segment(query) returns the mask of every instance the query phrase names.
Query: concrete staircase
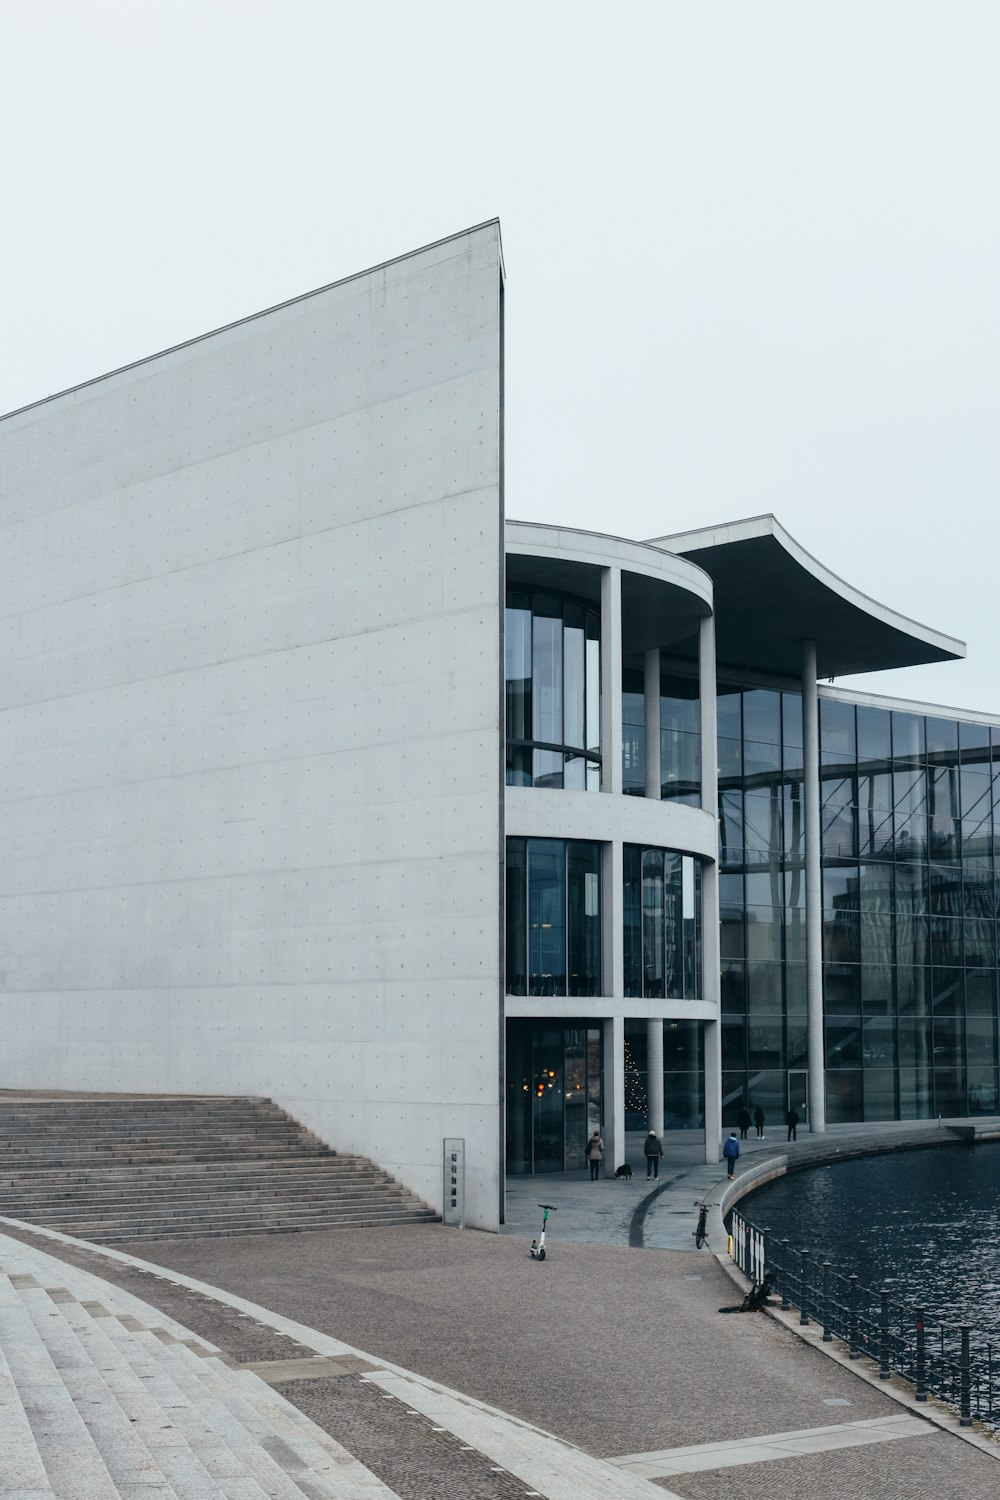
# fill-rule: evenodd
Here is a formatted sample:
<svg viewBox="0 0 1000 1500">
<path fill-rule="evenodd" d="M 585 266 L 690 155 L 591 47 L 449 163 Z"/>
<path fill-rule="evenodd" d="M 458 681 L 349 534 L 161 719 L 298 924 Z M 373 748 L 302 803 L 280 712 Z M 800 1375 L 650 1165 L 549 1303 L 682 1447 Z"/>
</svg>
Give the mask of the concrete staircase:
<svg viewBox="0 0 1000 1500">
<path fill-rule="evenodd" d="M 216 1500 L 394 1500 L 394 1493 L 341 1446 L 250 1371 L 231 1368 L 215 1348 L 124 1291 L 0 1235 L 0 1494 L 19 1500 Z"/>
<path fill-rule="evenodd" d="M 101 1243 L 267 1233 L 436 1221 L 438 1216 L 369 1160 L 335 1153 L 269 1100 L 257 1098 L 93 1095 L 52 1098 L 0 1095 L 0 1214 Z"/>
</svg>

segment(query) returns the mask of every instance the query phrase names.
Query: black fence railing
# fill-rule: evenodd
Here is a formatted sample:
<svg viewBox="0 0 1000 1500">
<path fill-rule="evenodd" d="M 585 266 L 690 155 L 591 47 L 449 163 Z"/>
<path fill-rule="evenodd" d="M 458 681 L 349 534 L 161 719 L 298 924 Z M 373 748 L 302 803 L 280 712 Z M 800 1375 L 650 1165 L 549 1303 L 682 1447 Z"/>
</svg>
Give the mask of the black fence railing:
<svg viewBox="0 0 1000 1500">
<path fill-rule="evenodd" d="M 769 1274 L 783 1310 L 798 1309 L 800 1325 L 814 1324 L 822 1329 L 822 1341 L 841 1340 L 853 1360 L 864 1357 L 877 1364 L 880 1379 L 887 1380 L 898 1374 L 913 1384 L 917 1402 L 933 1396 L 958 1411 L 961 1425 L 969 1427 L 974 1419 L 994 1428 L 1000 1428 L 1000 1345 L 973 1334 L 969 1325 L 927 1320 L 924 1309 L 895 1299 L 885 1287 L 877 1290 L 864 1286 L 856 1275 L 844 1275 L 827 1262 L 753 1224 L 734 1210 L 732 1215 L 731 1254 L 738 1267 L 756 1284 Z"/>
</svg>

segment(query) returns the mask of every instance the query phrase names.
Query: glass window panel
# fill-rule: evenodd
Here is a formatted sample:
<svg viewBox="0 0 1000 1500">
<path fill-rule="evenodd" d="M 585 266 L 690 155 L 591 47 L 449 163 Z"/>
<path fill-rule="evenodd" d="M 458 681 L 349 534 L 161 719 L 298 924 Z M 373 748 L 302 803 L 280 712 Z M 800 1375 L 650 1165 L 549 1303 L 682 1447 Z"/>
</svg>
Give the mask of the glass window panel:
<svg viewBox="0 0 1000 1500">
<path fill-rule="evenodd" d="M 747 906 L 746 940 L 748 959 L 780 962 L 782 955 L 782 930 L 783 908 Z"/>
<path fill-rule="evenodd" d="M 863 1008 L 866 1015 L 875 1015 L 890 1016 L 894 1011 L 893 992 L 893 968 L 889 962 L 867 966 L 862 965 L 861 978 Z"/>
<path fill-rule="evenodd" d="M 893 756 L 894 761 L 920 765 L 926 758 L 926 745 L 924 719 L 922 715 L 891 711 Z"/>
<path fill-rule="evenodd" d="M 827 1014 L 848 1015 L 860 1015 L 860 967 L 855 965 L 824 963 L 824 1003 Z"/>
<path fill-rule="evenodd" d="M 863 1058 L 865 1067 L 896 1067 L 896 1036 L 894 1019 L 888 1016 L 866 1017 L 863 1021 Z"/>
<path fill-rule="evenodd" d="M 664 998 L 664 896 L 663 851 L 645 848 L 642 852 L 642 930 L 643 952 L 643 994 L 648 998 Z"/>
<path fill-rule="evenodd" d="M 584 611 L 582 606 L 567 602 L 564 608 L 563 659 L 563 744 L 576 747 L 585 748 L 585 646 Z"/>
<path fill-rule="evenodd" d="M 782 736 L 785 749 L 795 749 L 801 751 L 803 742 L 802 700 L 800 694 L 782 693 Z M 785 765 L 801 765 L 801 756 L 790 761 L 786 755 Z"/>
<path fill-rule="evenodd" d="M 745 848 L 743 794 L 738 791 L 725 791 L 720 793 L 719 810 L 720 860 L 724 863 L 743 864 Z"/>
<path fill-rule="evenodd" d="M 563 741 L 563 695 L 562 628 L 561 611 L 557 601 L 549 601 L 550 607 L 559 612 L 556 616 L 539 614 L 541 596 L 536 594 L 533 627 L 532 655 L 533 719 L 535 739 L 557 744 Z"/>
<path fill-rule="evenodd" d="M 826 1053 L 826 1064 L 828 1069 L 860 1068 L 862 1060 L 861 1031 L 860 1021 L 836 1017 L 828 1017 L 825 1023 Z"/>
<path fill-rule="evenodd" d="M 527 991 L 526 860 L 526 840 L 519 838 L 508 838 L 506 842 L 505 897 L 506 950 L 506 992 L 513 995 L 525 995 Z"/>
<path fill-rule="evenodd" d="M 930 811 L 935 818 L 956 818 L 959 814 L 959 772 L 956 765 L 932 770 L 928 773 L 929 777 Z"/>
<path fill-rule="evenodd" d="M 866 1064 L 863 1075 L 864 1117 L 865 1121 L 895 1120 L 896 1116 L 896 1076 L 893 1068 L 871 1067 Z"/>
<path fill-rule="evenodd" d="M 599 622 L 597 616 L 588 612 L 586 624 L 586 746 L 594 755 L 599 755 L 601 747 L 600 720 L 600 653 Z"/>
<path fill-rule="evenodd" d="M 583 756 L 567 753 L 565 756 L 563 782 L 564 790 L 586 790 L 587 785 L 586 774 L 587 764 Z"/>
<path fill-rule="evenodd" d="M 719 683 L 717 702 L 717 728 L 719 737 L 741 742 L 743 737 L 740 692 L 728 689 Z"/>
<path fill-rule="evenodd" d="M 931 996 L 933 1009 L 935 1016 L 961 1014 L 964 1008 L 963 1001 L 964 991 L 962 970 L 955 968 L 933 968 L 931 972 Z"/>
<path fill-rule="evenodd" d="M 806 936 L 805 915 L 803 910 L 791 909 L 786 908 L 784 933 L 786 962 L 806 962 Z"/>
<path fill-rule="evenodd" d="M 892 755 L 891 730 L 891 720 L 889 711 L 872 707 L 857 705 L 857 752 L 859 761 L 871 761 L 884 762 L 890 760 Z"/>
<path fill-rule="evenodd" d="M 904 912 L 897 912 L 895 928 L 896 944 L 896 959 L 898 964 L 914 966 L 923 965 L 928 962 L 929 944 L 928 917 Z"/>
<path fill-rule="evenodd" d="M 959 774 L 962 821 L 972 825 L 977 825 L 987 819 L 991 810 L 991 779 L 988 771 L 984 773 L 978 769 L 967 769 L 964 765 Z"/>
<path fill-rule="evenodd" d="M 920 862 L 896 862 L 894 874 L 894 901 L 897 912 L 906 911 L 925 913 L 928 908 L 929 876 L 928 867 Z"/>
<path fill-rule="evenodd" d="M 532 752 L 533 758 L 533 786 L 540 788 L 559 789 L 563 788 L 564 756 L 561 751 L 536 749 Z"/>
<path fill-rule="evenodd" d="M 893 910 L 894 865 L 886 862 L 867 862 L 861 864 L 859 871 L 859 904 L 862 911 L 889 913 Z"/>
<path fill-rule="evenodd" d="M 996 1008 L 996 974 L 992 969 L 982 971 L 967 971 L 965 978 L 966 1000 L 966 1011 L 968 1015 L 994 1015 Z"/>
<path fill-rule="evenodd" d="M 844 908 L 851 909 L 860 909 L 860 888 L 859 867 L 855 865 L 824 866 L 822 874 L 823 884 L 823 904 L 825 908 L 833 910 Z"/>
<path fill-rule="evenodd" d="M 790 1068 L 805 1068 L 808 1063 L 808 1028 L 804 1021 L 787 1021 L 786 1028 L 787 1065 Z"/>
<path fill-rule="evenodd" d="M 781 745 L 747 738 L 743 741 L 744 775 L 748 778 L 779 772 L 781 768 Z"/>
<path fill-rule="evenodd" d="M 564 841 L 531 839 L 527 844 L 528 872 L 529 969 L 529 994 L 537 996 L 566 994 L 565 849 Z"/>
<path fill-rule="evenodd" d="M 807 978 L 805 961 L 801 962 L 786 962 L 784 969 L 786 1011 L 789 1016 L 805 1016 L 807 1009 Z"/>
<path fill-rule="evenodd" d="M 931 1069 L 927 1067 L 918 1067 L 904 1068 L 899 1069 L 899 1110 L 901 1119 L 927 1119 L 933 1117 L 933 1093 Z"/>
<path fill-rule="evenodd" d="M 751 961 L 747 965 L 748 1001 L 748 1012 L 754 1015 L 772 1015 L 781 1011 L 782 1001 L 782 967 L 779 962 Z"/>
<path fill-rule="evenodd" d="M 827 755 L 843 761 L 854 760 L 856 756 L 855 709 L 854 704 L 821 697 L 819 705 L 820 713 L 820 749 Z"/>
<path fill-rule="evenodd" d="M 824 958 L 830 962 L 849 963 L 856 963 L 860 961 L 860 913 L 852 911 L 840 910 L 835 912 L 823 911 L 823 946 Z"/>
<path fill-rule="evenodd" d="M 624 984 L 626 997 L 633 998 L 642 996 L 641 887 L 641 861 L 639 847 L 625 844 L 623 852 L 624 896 L 623 925 L 624 963 Z"/>
<path fill-rule="evenodd" d="M 997 1113 L 997 1086 L 995 1069 L 970 1065 L 967 1070 L 968 1100 L 967 1110 L 969 1114 L 983 1114 L 992 1115 Z"/>
<path fill-rule="evenodd" d="M 531 739 L 531 624 L 530 597 L 509 594 L 505 620 L 506 734 L 511 739 Z"/>
<path fill-rule="evenodd" d="M 721 1024 L 721 1036 L 722 1066 L 724 1070 L 746 1070 L 746 1021 L 723 1017 Z"/>
<path fill-rule="evenodd" d="M 967 761 L 972 764 L 980 759 L 982 750 L 989 751 L 990 741 L 990 729 L 988 725 L 965 722 L 960 722 L 959 727 L 959 740 L 964 765 Z"/>
<path fill-rule="evenodd" d="M 804 805 L 801 782 L 786 782 L 782 789 L 783 819 L 783 847 L 786 860 L 802 860 L 804 856 Z"/>
<path fill-rule="evenodd" d="M 937 916 L 930 918 L 930 954 L 932 965 L 958 965 L 962 963 L 962 926 L 961 919 Z"/>
<path fill-rule="evenodd" d="M 579 996 L 596 996 L 602 992 L 601 977 L 600 844 L 590 842 L 572 841 L 567 844 L 568 972 L 568 994 Z"/>
<path fill-rule="evenodd" d="M 958 744 L 958 725 L 956 721 L 928 716 L 926 720 L 926 746 L 928 760 L 951 757 L 957 758 Z"/>
<path fill-rule="evenodd" d="M 959 1065 L 952 1068 L 935 1068 L 933 1076 L 934 1080 L 934 1110 L 940 1116 L 954 1116 L 962 1113 L 966 1093 L 964 1068 Z"/>
<path fill-rule="evenodd" d="M 743 732 L 745 740 L 756 741 L 779 747 L 782 741 L 781 730 L 781 695 L 777 692 L 766 690 L 750 690 L 743 694 Z"/>
<path fill-rule="evenodd" d="M 906 1016 L 921 1017 L 927 1016 L 930 1011 L 930 972 L 925 966 L 908 966 L 898 965 L 895 973 L 897 1006 L 900 1017 Z"/>
<path fill-rule="evenodd" d="M 683 860 L 680 854 L 664 851 L 663 857 L 664 941 L 664 995 L 669 998 L 685 998 L 684 962 L 685 949 Z"/>
<path fill-rule="evenodd" d="M 514 786 L 532 786 L 532 749 L 528 746 L 514 746 L 508 743 L 506 761 L 506 784 Z"/>
<path fill-rule="evenodd" d="M 928 1020 L 901 1016 L 897 1024 L 897 1040 L 900 1065 L 926 1067 L 930 1064 L 932 1052 L 931 1024 Z"/>
<path fill-rule="evenodd" d="M 755 1019 L 748 1025 L 748 1065 L 751 1069 L 766 1068 L 778 1069 L 785 1067 L 783 1023 L 780 1015 L 775 1017 Z"/>
<path fill-rule="evenodd" d="M 863 1111 L 863 1075 L 860 1069 L 851 1070 L 844 1069 L 831 1073 L 827 1081 L 827 1117 L 830 1124 L 856 1123 L 862 1119 Z"/>
<path fill-rule="evenodd" d="M 746 976 L 745 965 L 741 962 L 726 959 L 721 965 L 721 1008 L 724 1013 L 743 1014 L 746 1010 Z"/>
<path fill-rule="evenodd" d="M 995 1058 L 996 1036 L 996 1018 L 992 1016 L 971 1016 L 965 1022 L 966 1034 L 967 1057 L 970 1064 L 994 1066 Z"/>
<path fill-rule="evenodd" d="M 700 735 L 700 706 L 698 681 L 694 678 L 687 678 L 674 675 L 664 675 L 661 684 L 661 726 L 679 732 Z"/>
<path fill-rule="evenodd" d="M 780 868 L 775 864 L 767 869 L 747 873 L 745 885 L 745 899 L 748 905 L 777 906 L 782 904 L 783 894 L 783 880 Z"/>
<path fill-rule="evenodd" d="M 660 738 L 661 750 L 661 797 L 665 800 L 677 800 L 681 797 L 689 797 L 700 802 L 701 773 L 700 768 L 700 735 L 668 729 L 662 729 Z"/>
<path fill-rule="evenodd" d="M 745 848 L 760 852 L 773 853 L 776 858 L 781 855 L 781 805 L 778 786 L 776 782 L 771 788 L 746 792 L 744 799 Z"/>
</svg>

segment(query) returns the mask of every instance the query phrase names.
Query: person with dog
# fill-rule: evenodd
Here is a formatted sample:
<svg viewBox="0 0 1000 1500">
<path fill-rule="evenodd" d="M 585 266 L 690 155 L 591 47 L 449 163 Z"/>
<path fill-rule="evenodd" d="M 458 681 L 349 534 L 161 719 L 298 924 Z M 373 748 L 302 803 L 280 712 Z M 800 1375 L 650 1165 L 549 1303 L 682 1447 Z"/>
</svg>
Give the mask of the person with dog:
<svg viewBox="0 0 1000 1500">
<path fill-rule="evenodd" d="M 662 1144 L 654 1130 L 650 1130 L 645 1138 L 644 1149 L 647 1171 L 647 1179 L 658 1179 L 658 1167 L 663 1154 Z"/>
<path fill-rule="evenodd" d="M 601 1164 L 605 1148 L 599 1129 L 595 1129 L 588 1141 L 585 1151 L 585 1155 L 590 1164 L 590 1180 L 595 1182 L 599 1179 Z"/>
<path fill-rule="evenodd" d="M 734 1177 L 736 1161 L 740 1154 L 740 1147 L 739 1140 L 734 1130 L 725 1142 L 723 1148 L 723 1155 L 727 1162 L 727 1176 L 730 1178 Z"/>
</svg>

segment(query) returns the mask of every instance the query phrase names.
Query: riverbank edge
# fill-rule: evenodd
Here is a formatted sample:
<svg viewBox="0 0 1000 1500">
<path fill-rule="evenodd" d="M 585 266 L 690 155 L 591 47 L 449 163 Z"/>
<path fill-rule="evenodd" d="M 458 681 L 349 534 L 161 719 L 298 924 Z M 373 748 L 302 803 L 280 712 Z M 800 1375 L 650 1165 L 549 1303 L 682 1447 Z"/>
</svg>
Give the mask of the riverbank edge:
<svg viewBox="0 0 1000 1500">
<path fill-rule="evenodd" d="M 1000 1140 L 1000 1123 L 993 1119 L 981 1125 L 967 1123 L 936 1124 L 910 1130 L 904 1138 L 855 1140 L 837 1144 L 836 1138 L 811 1137 L 809 1156 L 789 1152 L 770 1158 L 721 1186 L 716 1202 L 710 1202 L 708 1246 L 723 1271 L 743 1294 L 752 1284 L 731 1258 L 724 1219 L 741 1200 L 769 1182 L 786 1175 L 848 1160 L 946 1145 L 958 1146 Z M 878 1389 L 914 1415 L 921 1417 L 1000 1463 L 1000 1436 L 976 1424 L 971 1428 L 961 1427 L 958 1414 L 929 1395 L 926 1402 L 917 1402 L 912 1385 L 897 1374 L 883 1382 L 875 1366 L 868 1370 L 864 1354 L 854 1361 L 840 1340 L 824 1344 L 821 1329 L 814 1321 L 801 1326 L 797 1309 L 784 1312 L 776 1305 L 761 1309 L 769 1318 L 867 1384 Z"/>
</svg>

